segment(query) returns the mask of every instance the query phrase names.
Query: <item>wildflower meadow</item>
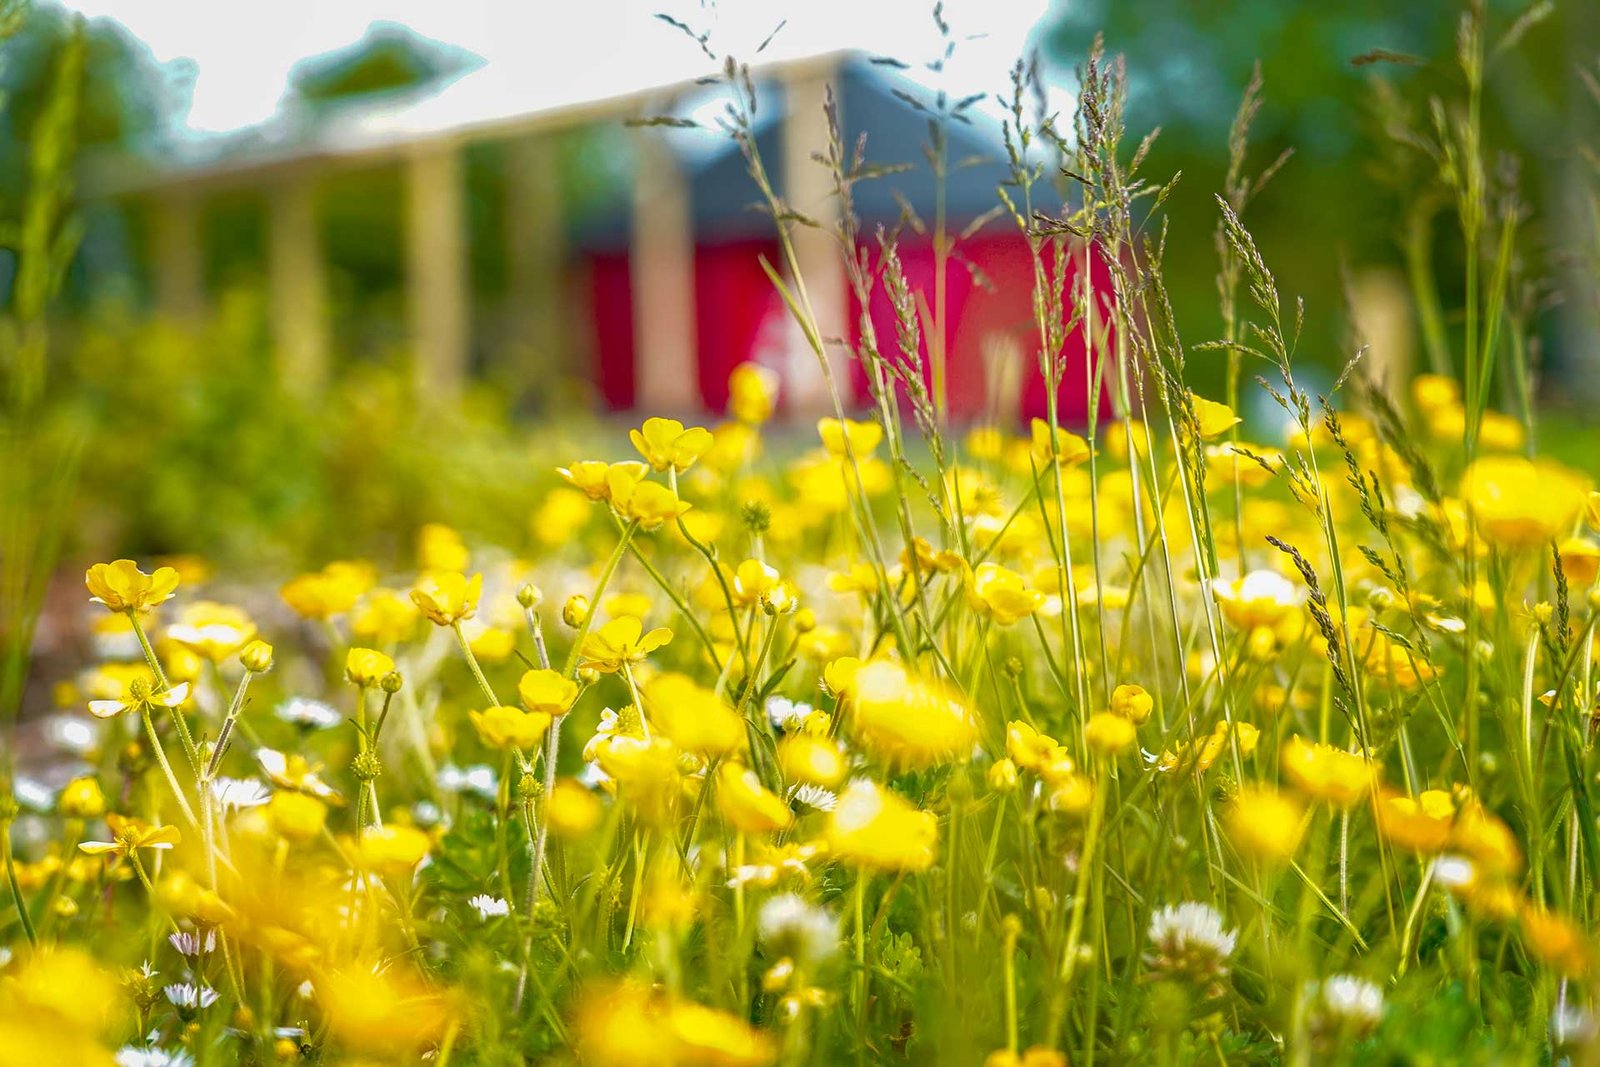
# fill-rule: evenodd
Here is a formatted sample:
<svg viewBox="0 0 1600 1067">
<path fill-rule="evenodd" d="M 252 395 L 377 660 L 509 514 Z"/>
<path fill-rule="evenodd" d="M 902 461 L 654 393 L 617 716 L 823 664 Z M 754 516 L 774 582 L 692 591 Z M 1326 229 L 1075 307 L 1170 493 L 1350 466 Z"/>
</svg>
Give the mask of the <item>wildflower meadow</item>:
<svg viewBox="0 0 1600 1067">
<path fill-rule="evenodd" d="M 729 1067 L 912 1063 L 1028 1067 L 1131 1063 L 1600 1063 L 1596 1001 L 1600 682 L 1600 460 L 1544 423 L 1528 303 L 1527 212 L 1478 119 L 1486 67 L 1515 52 L 1521 25 L 1471 5 L 1436 61 L 1450 89 L 1390 123 L 1439 208 L 1440 263 L 1411 277 L 1430 332 L 1426 372 L 1400 376 L 1349 351 L 1302 351 L 1306 320 L 1340 315 L 1341 293 L 1286 293 L 1251 232 L 1251 203 L 1287 161 L 1256 158 L 1249 130 L 1271 87 L 1249 86 L 1227 144 L 1229 180 L 1211 201 L 1222 334 L 1195 335 L 1169 301 L 1165 207 L 1177 176 L 1146 174 L 1150 131 L 1124 129 L 1128 71 L 1097 43 L 1081 61 L 1073 107 L 1049 111 L 1026 60 L 1001 92 L 1009 173 L 984 224 L 1025 235 L 1034 277 L 1027 365 L 1050 397 L 1044 418 L 955 418 L 948 407 L 943 300 L 907 274 L 894 228 L 862 233 L 851 204 L 879 174 L 829 106 L 830 148 L 814 160 L 842 208 L 834 237 L 859 306 L 885 292 L 895 311 L 892 337 L 864 313 L 844 338 L 823 334 L 794 243 L 815 222 L 775 190 L 742 63 L 718 56 L 722 132 L 739 146 L 779 251 L 765 266 L 833 413 L 795 426 L 776 373 L 750 362 L 733 370 L 725 414 L 693 420 L 645 410 L 493 470 L 539 488 L 503 543 L 466 535 L 443 507 L 384 556 L 316 559 L 304 572 L 230 572 L 193 553 L 54 559 L 51 447 L 31 415 L 45 345 L 27 306 L 8 318 L 10 512 L 3 564 L 9 680 L 23 677 L 50 569 L 71 569 L 69 616 L 90 636 L 90 661 L 6 685 L 50 743 L 8 742 L 0 820 L 0 1065 L 432 1064 Z M 938 98 L 924 108 L 934 168 L 963 102 Z M 1070 423 L 1056 408 L 1064 378 L 1088 397 L 1089 418 Z M 858 408 L 827 355 L 843 350 L 871 401 Z M 958 270 L 965 234 L 933 229 L 942 269 Z M 130 439 L 165 415 L 157 405 L 118 416 Z"/>
</svg>

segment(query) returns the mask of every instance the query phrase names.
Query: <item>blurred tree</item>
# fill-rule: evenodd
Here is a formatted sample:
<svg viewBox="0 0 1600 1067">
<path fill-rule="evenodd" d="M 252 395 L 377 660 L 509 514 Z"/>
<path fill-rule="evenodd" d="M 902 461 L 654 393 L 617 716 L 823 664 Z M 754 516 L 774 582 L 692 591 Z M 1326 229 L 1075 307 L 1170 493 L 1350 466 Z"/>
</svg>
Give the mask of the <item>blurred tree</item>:
<svg viewBox="0 0 1600 1067">
<path fill-rule="evenodd" d="M 482 64 L 481 58 L 469 52 L 423 37 L 405 26 L 389 22 L 373 22 L 359 41 L 340 49 L 305 59 L 295 65 L 289 76 L 289 97 L 315 104 L 335 103 L 379 94 L 433 87 Z"/>
<path fill-rule="evenodd" d="M 164 66 L 155 60 L 148 47 L 116 21 L 99 17 L 85 23 L 85 70 L 77 119 L 76 142 L 86 150 L 112 146 L 127 146 L 161 133 L 187 106 L 189 80 L 182 66 Z M 5 57 L 0 67 L 0 93 L 8 98 L 0 114 L 0 201 L 13 201 L 20 196 L 25 180 L 26 146 L 42 111 L 48 106 L 53 73 L 74 35 L 78 16 L 51 2 L 29 7 L 19 32 L 0 45 Z"/>
<path fill-rule="evenodd" d="M 1265 102 L 1251 132 L 1251 168 L 1260 171 L 1287 148 L 1295 154 L 1245 216 L 1285 293 L 1306 295 L 1309 321 L 1301 352 L 1309 358 L 1336 363 L 1349 355 L 1340 321 L 1342 269 L 1401 260 L 1402 209 L 1432 177 L 1423 166 L 1400 167 L 1371 84 L 1377 77 L 1391 82 L 1414 123 L 1427 126 L 1426 99 L 1434 94 L 1454 102 L 1463 90 L 1455 58 L 1456 29 L 1467 3 L 1394 3 L 1390 0 L 1353 0 L 1333 5 L 1305 0 L 1075 0 L 1047 17 L 1042 33 L 1043 55 L 1059 69 L 1079 63 L 1096 31 L 1104 31 L 1108 52 L 1127 56 L 1131 96 L 1128 118 L 1130 147 L 1157 124 L 1162 129 L 1144 172 L 1157 182 L 1181 169 L 1183 177 L 1167 209 L 1172 221 L 1167 275 L 1188 342 L 1208 341 L 1220 328 L 1215 287 L 1214 194 L 1223 189 L 1228 129 L 1256 61 L 1261 63 Z M 1600 52 L 1600 5 L 1587 2 L 1542 4 L 1514 47 L 1494 48 L 1528 7 L 1527 0 L 1489 2 L 1489 60 L 1483 116 L 1491 168 L 1497 151 L 1513 152 L 1522 159 L 1522 195 L 1535 209 L 1531 246 L 1559 252 L 1563 224 L 1550 214 L 1568 201 L 1576 147 L 1593 127 L 1576 69 Z M 1444 308 L 1455 308 L 1461 272 L 1457 236 L 1450 211 L 1442 210 L 1433 234 Z M 1221 359 L 1197 360 L 1208 374 Z"/>
</svg>

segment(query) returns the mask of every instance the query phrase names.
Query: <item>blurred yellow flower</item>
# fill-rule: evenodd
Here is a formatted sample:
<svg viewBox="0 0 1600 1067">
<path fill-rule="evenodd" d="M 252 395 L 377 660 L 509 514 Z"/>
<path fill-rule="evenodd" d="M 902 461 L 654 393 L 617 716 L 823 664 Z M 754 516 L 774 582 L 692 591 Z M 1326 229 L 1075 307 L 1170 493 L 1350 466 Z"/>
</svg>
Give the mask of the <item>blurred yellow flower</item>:
<svg viewBox="0 0 1600 1067">
<path fill-rule="evenodd" d="M 716 799 L 719 811 L 735 829 L 744 834 L 763 834 L 787 828 L 793 822 L 793 815 L 782 799 L 763 787 L 755 772 L 737 763 L 724 761 L 718 769 L 716 783 Z"/>
<path fill-rule="evenodd" d="M 86 820 L 100 817 L 106 810 L 105 796 L 97 779 L 89 776 L 72 779 L 62 790 L 57 799 L 57 810 L 68 818 Z"/>
<path fill-rule="evenodd" d="M 895 661 L 880 659 L 867 663 L 856 672 L 850 687 L 852 712 L 847 721 L 852 734 L 871 754 L 895 767 L 920 768 L 968 758 L 978 738 L 978 723 L 958 692 L 944 684 L 920 678 Z"/>
<path fill-rule="evenodd" d="M 256 633 L 256 626 L 245 611 L 239 608 L 207 601 L 197 601 L 184 608 L 176 622 L 166 628 L 166 637 L 203 656 L 213 663 L 220 663 L 241 649 Z"/>
<path fill-rule="evenodd" d="M 301 575 L 286 583 L 280 590 L 281 596 L 296 613 L 308 619 L 322 620 L 349 611 L 361 596 L 374 586 L 375 578 L 372 566 L 361 562 L 333 561 L 319 571 Z"/>
<path fill-rule="evenodd" d="M 320 835 L 326 822 L 327 807 L 321 800 L 305 794 L 291 791 L 280 791 L 275 793 L 267 806 L 267 816 L 275 832 L 287 840 L 298 842 L 308 841 Z"/>
<path fill-rule="evenodd" d="M 1236 627 L 1248 630 L 1274 627 L 1299 606 L 1300 596 L 1298 587 L 1276 571 L 1258 570 L 1249 573 L 1241 580 L 1218 578 L 1212 582 L 1212 592 L 1225 618 Z"/>
<path fill-rule="evenodd" d="M 686 675 L 668 672 L 651 679 L 644 687 L 643 695 L 649 722 L 683 751 L 710 758 L 728 755 L 745 748 L 747 734 L 744 720 L 713 691 L 701 686 Z"/>
<path fill-rule="evenodd" d="M 551 831 L 561 837 L 568 839 L 580 838 L 590 832 L 598 822 L 603 812 L 603 806 L 599 798 L 575 779 L 565 777 L 557 779 L 553 790 L 546 799 L 548 821 Z"/>
<path fill-rule="evenodd" d="M 420 615 L 418 608 L 408 595 L 394 589 L 378 588 L 372 590 L 352 612 L 350 618 L 350 632 L 354 637 L 380 645 L 398 644 L 414 636 Z"/>
<path fill-rule="evenodd" d="M 747 361 L 736 366 L 730 374 L 728 382 L 729 389 L 728 412 L 735 419 L 744 424 L 754 426 L 765 422 L 772 416 L 776 405 L 779 383 L 778 375 L 774 371 Z"/>
<path fill-rule="evenodd" d="M 841 459 L 849 455 L 858 460 L 864 459 L 871 455 L 881 442 L 883 435 L 882 427 L 876 422 L 824 417 L 817 422 L 817 429 L 824 448 L 831 455 Z"/>
<path fill-rule="evenodd" d="M 1138 737 L 1133 721 L 1110 710 L 1093 714 L 1084 725 L 1084 734 L 1086 742 L 1090 748 L 1104 755 L 1114 756 L 1131 747 Z"/>
<path fill-rule="evenodd" d="M 837 743 L 830 738 L 805 731 L 785 735 L 777 744 L 777 756 L 780 769 L 786 781 L 820 786 L 830 788 L 842 781 L 848 769 L 846 760 Z"/>
<path fill-rule="evenodd" d="M 1486 456 L 1475 461 L 1462 477 L 1461 494 L 1486 540 L 1509 549 L 1537 549 L 1569 535 L 1583 514 L 1588 500 L 1589 484 L 1580 475 L 1556 463 L 1513 456 Z"/>
<path fill-rule="evenodd" d="M 1084 438 L 1058 426 L 1053 429 L 1045 419 L 1033 418 L 1030 424 L 1030 444 L 1033 460 L 1041 467 L 1048 467 L 1053 464 L 1068 466 L 1088 460 L 1090 453 L 1090 446 Z"/>
<path fill-rule="evenodd" d="M 981 616 L 990 619 L 1002 626 L 1009 626 L 1039 610 L 1044 605 L 1046 598 L 1044 593 L 1027 588 L 1021 575 L 993 562 L 983 562 L 971 573 L 966 584 L 968 604 Z"/>
<path fill-rule="evenodd" d="M 171 598 L 179 582 L 178 572 L 173 567 L 157 567 L 150 575 L 140 571 L 134 560 L 120 559 L 110 563 L 98 563 L 87 569 L 85 581 L 92 601 L 104 605 L 108 610 L 118 612 L 145 612 Z"/>
<path fill-rule="evenodd" d="M 1269 863 L 1287 862 L 1295 854 L 1305 831 L 1305 811 L 1299 802 L 1290 796 L 1268 786 L 1247 785 L 1242 787 L 1226 812 L 1225 820 L 1229 838 L 1241 852 Z"/>
<path fill-rule="evenodd" d="M 470 552 L 457 531 L 451 527 L 440 523 L 427 523 L 419 529 L 417 537 L 418 569 L 424 572 L 464 572 L 470 565 Z"/>
<path fill-rule="evenodd" d="M 450 1026 L 455 1014 L 445 994 L 427 983 L 402 962 L 382 966 L 357 963 L 346 968 L 319 972 L 311 983 L 330 1032 L 343 1046 L 360 1052 L 396 1056 L 419 1056 L 423 1045 L 437 1042 Z"/>
<path fill-rule="evenodd" d="M 1308 742 L 1297 734 L 1286 741 L 1280 753 L 1280 763 L 1285 776 L 1302 792 L 1313 798 L 1326 801 L 1338 807 L 1348 807 L 1359 802 L 1379 784 L 1380 769 L 1364 756 L 1318 742 Z"/>
<path fill-rule="evenodd" d="M 505 706 L 494 706 L 481 711 L 469 711 L 469 718 L 480 738 L 489 747 L 502 750 L 513 748 L 527 750 L 536 746 L 552 722 L 552 717 L 546 713 Z"/>
<path fill-rule="evenodd" d="M 1376 807 L 1378 829 L 1389 840 L 1400 847 L 1422 853 L 1440 853 L 1449 843 L 1456 808 L 1448 792 L 1440 790 L 1428 790 L 1413 798 L 1393 793 L 1381 797 Z"/>
<path fill-rule="evenodd" d="M 431 852 L 432 840 L 426 833 L 412 826 L 390 824 L 382 827 L 367 828 L 361 836 L 358 851 L 361 862 L 365 867 L 387 874 L 406 875 Z"/>
<path fill-rule="evenodd" d="M 831 856 L 851 865 L 877 870 L 914 872 L 926 870 L 933 863 L 938 833 L 936 816 L 930 812 L 919 811 L 901 796 L 867 779 L 856 779 L 838 797 L 827 826 L 826 837 Z"/>
</svg>

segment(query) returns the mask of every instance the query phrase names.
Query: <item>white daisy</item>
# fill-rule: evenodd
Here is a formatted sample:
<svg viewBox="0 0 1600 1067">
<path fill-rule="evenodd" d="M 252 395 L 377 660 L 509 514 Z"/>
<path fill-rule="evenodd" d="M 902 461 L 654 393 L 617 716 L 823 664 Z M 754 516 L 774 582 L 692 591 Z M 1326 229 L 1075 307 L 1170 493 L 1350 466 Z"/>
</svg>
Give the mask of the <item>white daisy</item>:
<svg viewBox="0 0 1600 1067">
<path fill-rule="evenodd" d="M 790 793 L 790 800 L 813 810 L 828 812 L 833 811 L 837 803 L 837 796 L 834 792 L 819 786 L 807 784 L 795 787 Z"/>
<path fill-rule="evenodd" d="M 195 1061 L 186 1050 L 168 1050 L 157 1047 L 146 1048 L 130 1045 L 121 1048 L 115 1055 L 116 1067 L 192 1067 Z"/>
<path fill-rule="evenodd" d="M 1382 1019 L 1384 1008 L 1384 997 L 1381 989 L 1372 983 L 1352 975 L 1340 974 L 1331 976 L 1321 983 L 1319 993 L 1322 1006 L 1330 1017 L 1365 1031 L 1375 1028 Z"/>
<path fill-rule="evenodd" d="M 795 894 L 789 893 L 774 897 L 763 903 L 758 916 L 758 930 L 762 941 L 772 949 L 775 955 L 788 957 L 807 963 L 819 963 L 834 955 L 838 946 L 838 922 L 831 913 Z"/>
<path fill-rule="evenodd" d="M 295 697 L 279 704 L 275 710 L 278 717 L 286 722 L 312 729 L 326 729 L 338 726 L 343 720 L 343 716 L 338 710 L 323 702 L 307 698 Z"/>
<path fill-rule="evenodd" d="M 225 812 L 241 810 L 261 806 L 270 802 L 272 794 L 266 785 L 258 779 L 252 778 L 239 779 L 227 777 L 219 777 L 212 783 L 212 793 Z"/>
<path fill-rule="evenodd" d="M 492 917 L 503 917 L 510 914 L 510 905 L 505 899 L 484 894 L 479 894 L 469 899 L 468 904 L 478 912 L 482 920 L 486 921 Z"/>
<path fill-rule="evenodd" d="M 497 792 L 498 780 L 497 773 L 491 768 L 485 765 L 477 765 L 461 769 L 452 764 L 441 768 L 438 773 L 438 783 L 441 790 L 447 793 L 473 793 L 488 799 L 494 799 Z"/>
<path fill-rule="evenodd" d="M 203 985 L 198 986 L 192 983 L 183 983 L 164 986 L 164 995 L 176 1008 L 190 1010 L 207 1008 L 217 1001 L 219 994 L 215 990 Z"/>
<path fill-rule="evenodd" d="M 214 952 L 216 939 L 215 930 L 206 930 L 203 934 L 199 932 L 181 931 L 175 932 L 168 937 L 169 942 L 180 955 L 192 959 L 203 953 L 209 954 Z"/>
</svg>

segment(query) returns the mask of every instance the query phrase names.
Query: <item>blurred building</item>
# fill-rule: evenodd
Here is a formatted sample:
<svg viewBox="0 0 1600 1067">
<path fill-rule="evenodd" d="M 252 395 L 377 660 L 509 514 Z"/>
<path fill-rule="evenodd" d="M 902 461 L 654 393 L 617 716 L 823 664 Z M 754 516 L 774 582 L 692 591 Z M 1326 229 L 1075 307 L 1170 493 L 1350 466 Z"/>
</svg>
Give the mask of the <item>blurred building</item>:
<svg viewBox="0 0 1600 1067">
<path fill-rule="evenodd" d="M 685 414 L 723 407 L 730 368 L 749 359 L 780 371 L 786 409 L 799 415 L 829 408 L 820 368 L 792 325 L 762 262 L 782 268 L 778 244 L 741 151 L 728 135 L 623 123 L 656 114 L 715 116 L 718 91 L 699 83 L 652 87 L 597 98 L 580 87 L 553 86 L 541 100 L 506 99 L 485 67 L 437 78 L 422 91 L 376 94 L 305 122 L 288 115 L 280 126 L 159 158 L 101 160 L 92 172 L 91 193 L 147 219 L 142 254 L 157 308 L 175 319 L 200 317 L 213 297 L 207 269 L 209 205 L 243 198 L 260 205 L 260 241 L 229 254 L 257 258 L 269 297 L 272 343 L 283 379 L 301 393 L 316 395 L 344 356 L 330 294 L 324 202 L 345 174 L 362 173 L 398 182 L 393 246 L 380 226 L 369 243 L 374 272 L 391 271 L 400 300 L 388 306 L 424 398 L 449 399 L 475 373 L 491 373 L 535 394 L 559 381 L 583 381 L 603 408 Z M 864 134 L 871 163 L 906 168 L 857 186 L 854 205 L 872 253 L 879 229 L 899 231 L 899 252 L 911 283 L 931 306 L 936 288 L 934 220 L 942 211 L 950 234 L 960 234 L 999 206 L 998 190 L 1010 174 L 998 130 L 967 117 L 946 122 L 948 174 L 941 184 L 928 164 L 929 114 L 915 102 L 932 94 L 898 73 L 853 54 L 833 53 L 755 67 L 757 145 L 781 196 L 820 227 L 794 227 L 798 265 L 825 338 L 855 342 L 860 319 L 845 280 L 831 174 L 813 159 L 828 142 L 823 102 L 831 85 L 848 145 Z M 1040 374 L 1022 362 L 1037 350 L 1032 254 L 1010 218 L 997 217 L 963 237 L 944 274 L 950 401 L 954 415 L 1041 413 L 1046 403 Z M 561 138 L 575 130 L 610 128 L 613 148 L 633 161 L 620 187 L 573 212 L 563 187 Z M 1061 406 L 1065 419 L 1084 417 L 1087 378 L 1081 329 L 1072 335 Z M 473 243 L 490 241 L 502 297 L 491 311 L 475 296 L 473 272 L 486 250 Z M 829 345 L 836 379 L 864 398 L 865 378 L 842 344 Z M 881 288 L 869 309 L 881 345 L 896 343 L 896 316 Z M 494 183 L 473 182 L 470 162 L 488 150 L 499 160 Z M 324 64 L 316 73 L 323 83 L 361 80 Z"/>
</svg>

